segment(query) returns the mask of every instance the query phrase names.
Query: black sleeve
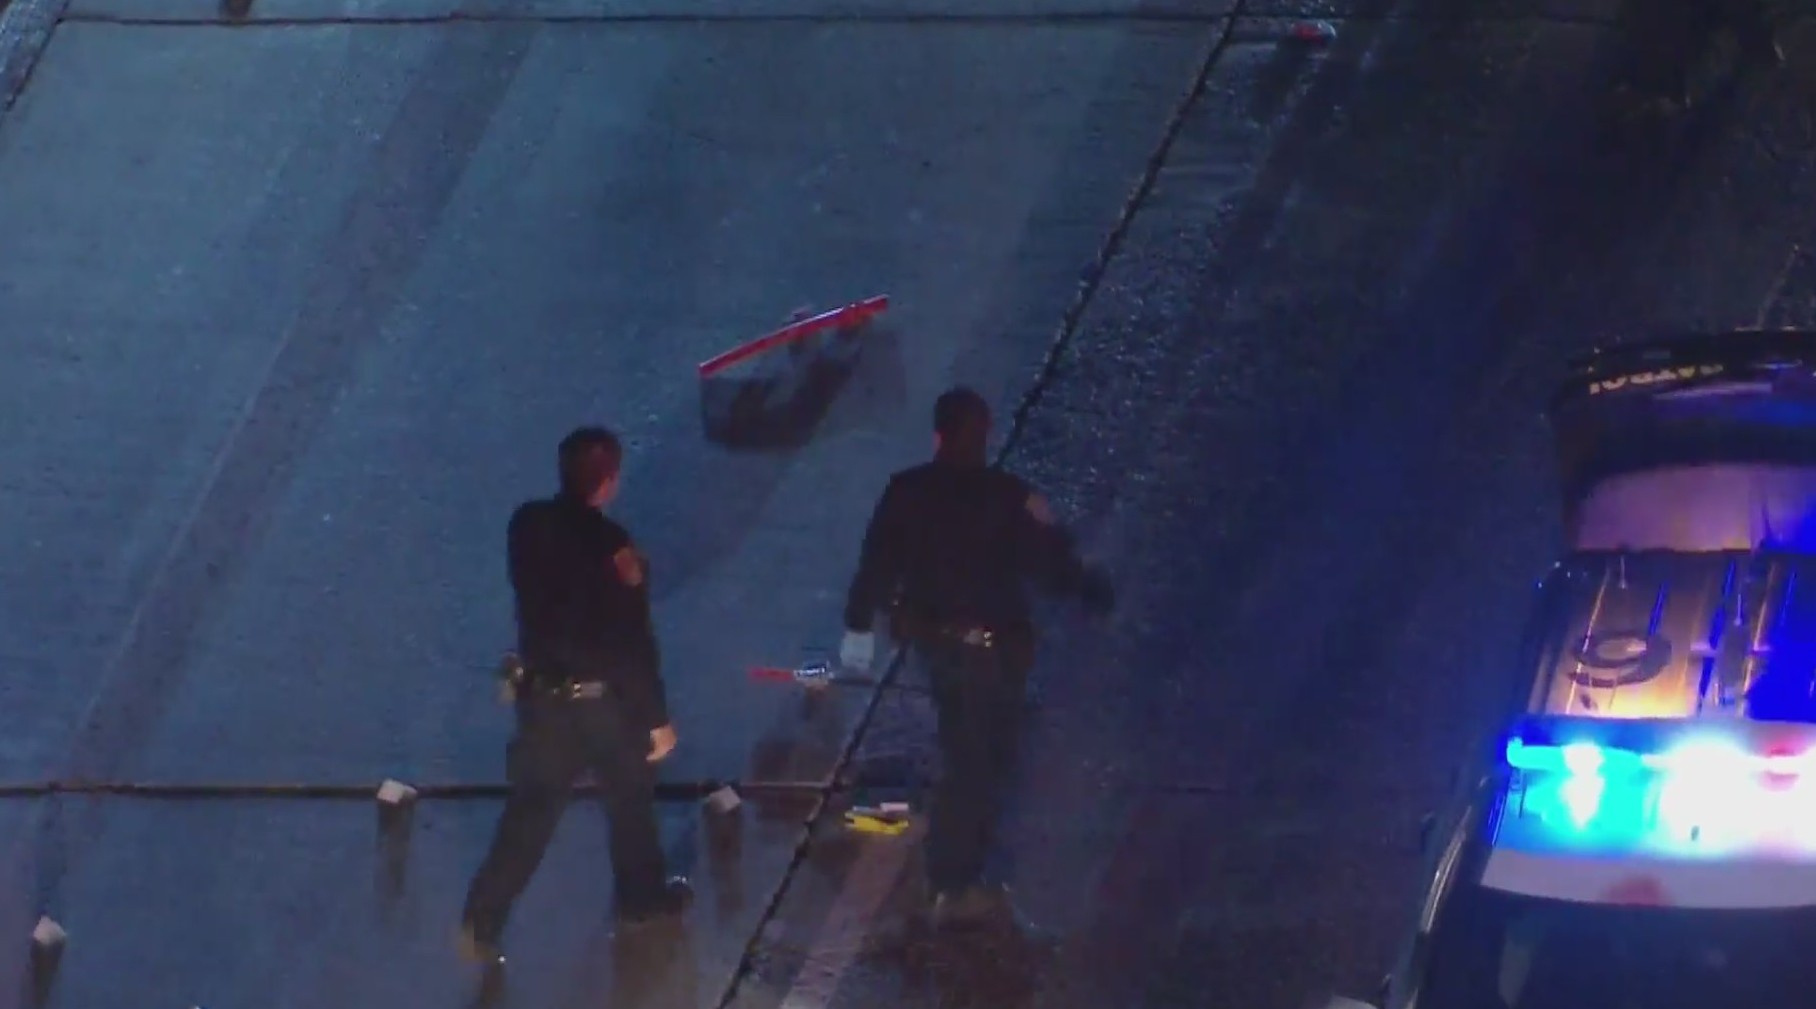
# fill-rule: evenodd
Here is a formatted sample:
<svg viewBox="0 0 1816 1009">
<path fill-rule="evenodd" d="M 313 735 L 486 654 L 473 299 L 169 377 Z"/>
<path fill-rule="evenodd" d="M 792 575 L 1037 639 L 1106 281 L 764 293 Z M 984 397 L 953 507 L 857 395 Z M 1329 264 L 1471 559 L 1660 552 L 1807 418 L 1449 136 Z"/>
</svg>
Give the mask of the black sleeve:
<svg viewBox="0 0 1816 1009">
<path fill-rule="evenodd" d="M 1013 524 L 1017 555 L 1024 573 L 1051 591 L 1068 596 L 1082 595 L 1087 581 L 1087 569 L 1077 550 L 1072 532 L 1051 515 L 1044 500 L 1018 478 L 1009 486 L 1015 512 Z"/>
<path fill-rule="evenodd" d="M 640 593 L 644 602 L 644 613 L 642 625 L 634 641 L 632 659 L 629 665 L 629 689 L 631 710 L 639 713 L 645 728 L 651 730 L 670 724 L 665 684 L 661 674 L 661 651 L 647 603 L 647 581 Z"/>
<path fill-rule="evenodd" d="M 848 631 L 863 633 L 871 631 L 876 611 L 889 602 L 901 578 L 904 552 L 903 529 L 907 505 L 900 481 L 892 478 L 875 507 L 864 537 L 857 571 L 849 587 L 843 622 Z"/>
<path fill-rule="evenodd" d="M 507 573 L 520 608 L 533 625 L 542 623 L 542 612 L 546 607 L 545 601 L 554 572 L 549 569 L 548 552 L 542 546 L 546 537 L 534 506 L 522 505 L 512 514 L 507 527 Z"/>
<path fill-rule="evenodd" d="M 670 724 L 665 685 L 661 675 L 661 651 L 653 621 L 649 564 L 638 551 L 641 584 L 621 584 L 623 600 L 629 611 L 623 615 L 625 651 L 624 674 L 621 685 L 627 709 L 646 731 Z M 627 534 L 620 549 L 637 550 Z"/>
<path fill-rule="evenodd" d="M 670 723 L 665 686 L 660 674 L 660 660 L 659 647 L 652 632 L 645 640 L 645 647 L 627 663 L 621 687 L 627 710 L 645 731 L 654 730 Z"/>
</svg>

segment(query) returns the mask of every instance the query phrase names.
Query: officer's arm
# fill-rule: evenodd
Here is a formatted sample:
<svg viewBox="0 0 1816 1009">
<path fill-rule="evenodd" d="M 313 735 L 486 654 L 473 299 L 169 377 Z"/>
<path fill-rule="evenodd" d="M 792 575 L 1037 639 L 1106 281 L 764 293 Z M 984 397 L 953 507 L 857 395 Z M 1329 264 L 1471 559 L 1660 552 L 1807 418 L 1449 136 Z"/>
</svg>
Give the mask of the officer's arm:
<svg viewBox="0 0 1816 1009">
<path fill-rule="evenodd" d="M 1057 520 L 1045 498 L 1019 483 L 1015 489 L 1021 501 L 1014 522 L 1017 552 L 1026 573 L 1054 592 L 1067 595 L 1083 595 L 1090 576 L 1087 568 L 1077 550 L 1075 540 L 1070 531 Z"/>
<path fill-rule="evenodd" d="M 619 594 L 628 604 L 630 611 L 623 615 L 627 643 L 626 674 L 622 688 L 626 694 L 626 706 L 647 732 L 670 724 L 665 687 L 661 674 L 661 653 L 653 622 L 650 604 L 649 561 L 629 542 L 613 555 L 613 564 L 619 581 L 626 591 Z"/>
<path fill-rule="evenodd" d="M 513 589 L 527 616 L 540 623 L 542 603 L 554 573 L 549 567 L 550 553 L 546 546 L 546 532 L 535 511 L 528 505 L 516 509 L 508 523 L 507 536 L 507 573 Z"/>
<path fill-rule="evenodd" d="M 872 514 L 862 544 L 858 568 L 849 588 L 844 617 L 847 631 L 862 633 L 871 631 L 876 611 L 889 601 L 899 582 L 902 572 L 904 511 L 907 506 L 899 481 L 891 479 Z"/>
<path fill-rule="evenodd" d="M 670 724 L 665 685 L 660 674 L 660 651 L 652 627 L 641 636 L 640 646 L 629 663 L 624 685 L 626 706 L 645 730 L 652 730 Z"/>
</svg>

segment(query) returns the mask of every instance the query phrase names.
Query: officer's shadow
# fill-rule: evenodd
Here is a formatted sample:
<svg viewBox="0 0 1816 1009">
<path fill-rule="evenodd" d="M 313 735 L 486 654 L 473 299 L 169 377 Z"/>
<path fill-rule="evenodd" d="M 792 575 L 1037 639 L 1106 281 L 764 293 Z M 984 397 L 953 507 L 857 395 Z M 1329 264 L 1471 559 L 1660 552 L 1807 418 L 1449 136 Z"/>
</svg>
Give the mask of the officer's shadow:
<svg viewBox="0 0 1816 1009">
<path fill-rule="evenodd" d="M 627 501 L 623 509 L 654 561 L 654 590 L 659 600 L 679 592 L 727 560 L 776 503 L 771 499 L 801 458 L 800 449 L 816 441 L 853 432 L 882 430 L 900 416 L 907 398 L 900 345 L 894 332 L 884 324 L 874 323 L 854 331 L 816 334 L 791 347 L 781 347 L 699 382 L 702 437 L 690 433 L 665 447 L 659 495 Z M 791 502 L 782 507 L 796 513 L 802 506 Z"/>
<path fill-rule="evenodd" d="M 682 919 L 669 919 L 635 929 L 614 931 L 608 940 L 611 951 L 610 977 L 606 984 L 574 990 L 605 992 L 605 997 L 591 1004 L 607 1007 L 655 1006 L 660 1005 L 699 1006 L 698 966 L 692 941 L 692 923 Z"/>
<path fill-rule="evenodd" d="M 873 322 L 861 328 L 818 334 L 769 352 L 749 364 L 736 366 L 736 374 L 723 374 L 701 379 L 701 420 L 708 439 L 723 447 L 740 450 L 788 450 L 802 448 L 818 435 L 859 426 L 899 409 L 906 396 L 900 346 L 891 328 Z"/>
<path fill-rule="evenodd" d="M 662 920 L 635 928 L 617 928 L 598 940 L 604 956 L 584 956 L 570 982 L 563 988 L 568 994 L 561 1004 L 582 1007 L 692 1006 L 701 1004 L 698 965 L 692 939 L 692 923 L 684 918 Z M 502 1009 L 511 1006 L 508 971 L 502 968 L 486 970 L 473 997 L 467 1004 L 472 1009 Z"/>
<path fill-rule="evenodd" d="M 936 1006 L 940 1009 L 1032 1009 L 1055 960 L 1057 944 L 1052 937 L 1013 922 L 999 921 L 964 930 L 936 931 L 917 917 L 897 929 L 878 932 L 866 940 L 860 959 L 870 969 L 888 971 L 901 979 L 904 1006 Z"/>
<path fill-rule="evenodd" d="M 663 919 L 637 927 L 613 927 L 595 937 L 565 988 L 564 1006 L 630 1007 L 699 1005 L 699 971 L 692 935 L 696 927 L 722 931 L 740 918 L 746 898 L 742 868 L 742 814 L 705 812 L 684 819 L 679 833 L 664 830 L 665 863 L 671 871 L 709 884 L 696 890 L 692 906 L 682 917 Z M 486 970 L 468 1006 L 472 1009 L 497 1009 L 520 1004 L 510 1001 L 506 969 Z M 701 855 L 705 860 L 705 879 L 695 874 Z M 709 891 L 715 900 L 709 908 L 702 899 Z"/>
</svg>

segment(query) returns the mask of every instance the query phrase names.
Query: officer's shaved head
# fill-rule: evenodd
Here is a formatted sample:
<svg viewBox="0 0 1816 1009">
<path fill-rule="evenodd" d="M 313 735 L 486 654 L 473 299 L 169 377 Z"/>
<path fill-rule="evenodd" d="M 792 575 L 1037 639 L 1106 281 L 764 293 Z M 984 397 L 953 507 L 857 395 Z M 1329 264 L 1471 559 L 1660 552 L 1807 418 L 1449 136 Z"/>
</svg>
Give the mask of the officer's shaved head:
<svg viewBox="0 0 1816 1009">
<path fill-rule="evenodd" d="M 615 434 L 602 427 L 590 426 L 575 429 L 562 440 L 558 448 L 560 481 L 563 491 L 584 498 L 597 505 L 604 501 L 594 499 L 619 477 L 623 455 L 621 442 Z"/>
<path fill-rule="evenodd" d="M 958 460 L 981 463 L 984 457 L 991 424 L 991 411 L 981 394 L 965 386 L 956 386 L 942 394 L 935 402 L 933 424 L 939 442 L 939 455 Z"/>
</svg>

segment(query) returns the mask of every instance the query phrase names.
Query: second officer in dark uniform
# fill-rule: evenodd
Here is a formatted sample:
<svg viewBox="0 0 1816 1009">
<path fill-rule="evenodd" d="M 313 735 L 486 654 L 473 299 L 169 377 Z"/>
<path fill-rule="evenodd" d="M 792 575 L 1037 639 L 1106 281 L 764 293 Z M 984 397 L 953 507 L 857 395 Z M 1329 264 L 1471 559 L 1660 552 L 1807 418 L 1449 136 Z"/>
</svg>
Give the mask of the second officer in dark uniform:
<svg viewBox="0 0 1816 1009">
<path fill-rule="evenodd" d="M 863 670 L 874 661 L 873 618 L 878 609 L 891 605 L 895 631 L 927 670 L 935 700 L 943 768 L 925 844 L 935 922 L 950 923 L 991 913 L 1002 905 L 1002 891 L 982 881 L 996 813 L 1015 758 L 1035 639 L 1024 583 L 1032 579 L 1102 612 L 1114 601 L 1108 579 L 1082 562 L 1067 531 L 1055 521 L 1043 499 L 1022 480 L 985 463 L 991 420 L 988 405 L 977 392 L 958 386 L 939 397 L 934 408 L 935 458 L 893 475 L 872 515 L 845 610 L 841 662 Z"/>
<path fill-rule="evenodd" d="M 1738 74 L 1775 69 L 1785 62 L 1787 41 L 1816 7 L 1810 0 L 1625 0 L 1617 14 L 1625 65 L 1620 69 L 1613 93 L 1625 112 L 1678 114 L 1702 104 Z"/>
<path fill-rule="evenodd" d="M 647 564 L 624 528 L 601 511 L 618 491 L 623 452 L 619 440 L 606 429 L 591 427 L 574 430 L 559 445 L 560 493 L 523 504 L 512 515 L 507 532 L 509 573 L 515 596 L 522 675 L 516 687 L 517 732 L 507 747 L 507 775 L 512 786 L 491 847 L 470 886 L 463 915 L 462 948 L 471 959 L 502 962 L 499 943 L 511 906 L 530 881 L 556 829 L 578 775 L 590 768 L 603 791 L 619 920 L 636 923 L 682 910 L 689 896 L 684 880 L 666 878 L 655 813 L 655 765 L 676 746 L 659 667 L 659 651 L 651 620 Z"/>
</svg>

